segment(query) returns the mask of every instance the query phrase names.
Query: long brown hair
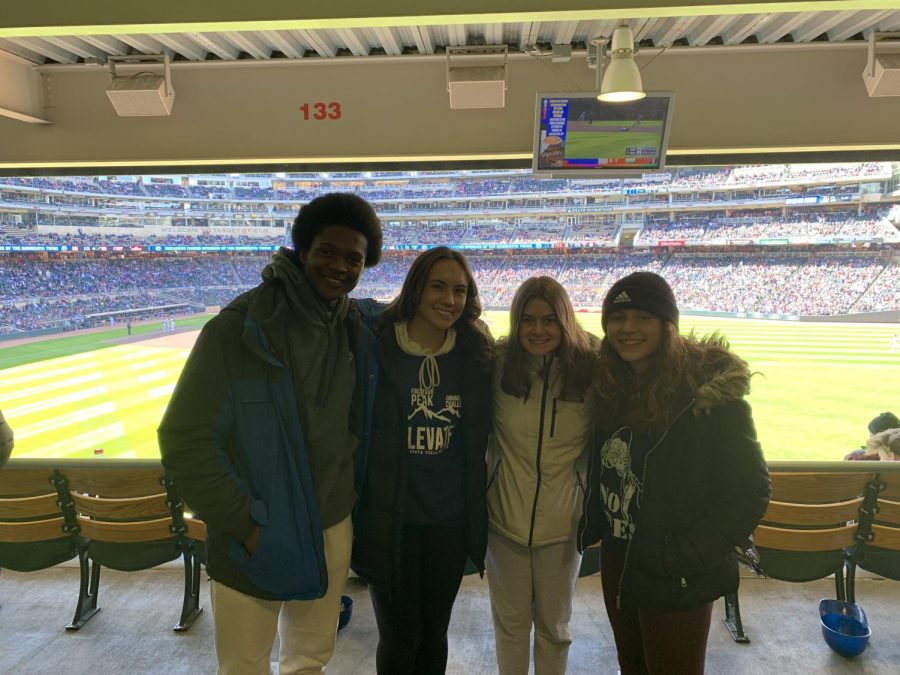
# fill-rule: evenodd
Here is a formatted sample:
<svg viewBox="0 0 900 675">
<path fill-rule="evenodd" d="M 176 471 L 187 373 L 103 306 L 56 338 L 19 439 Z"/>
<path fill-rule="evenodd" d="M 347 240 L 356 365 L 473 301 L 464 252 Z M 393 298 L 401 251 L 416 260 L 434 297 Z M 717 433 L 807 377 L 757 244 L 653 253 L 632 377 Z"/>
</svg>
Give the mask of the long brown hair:
<svg viewBox="0 0 900 675">
<path fill-rule="evenodd" d="M 510 331 L 508 336 L 500 341 L 505 353 L 501 385 L 505 393 L 520 397 L 527 397 L 532 385 L 526 352 L 519 339 L 519 330 L 522 314 L 527 303 L 536 298 L 544 300 L 551 306 L 557 318 L 561 331 L 561 341 L 555 356 L 559 360 L 562 377 L 562 385 L 560 397 L 565 400 L 579 400 L 591 383 L 592 369 L 596 352 L 591 335 L 578 324 L 571 302 L 563 286 L 548 275 L 528 278 L 516 291 L 510 312 Z"/>
<path fill-rule="evenodd" d="M 597 416 L 602 428 L 608 428 L 615 424 L 645 428 L 652 432 L 664 428 L 672 418 L 674 401 L 680 388 L 684 386 L 683 377 L 687 355 L 685 340 L 679 335 L 677 327 L 671 322 L 663 321 L 662 339 L 659 349 L 649 357 L 649 363 L 640 378 L 636 378 L 630 365 L 621 358 L 606 335 L 601 342 L 597 384 Z"/>
<path fill-rule="evenodd" d="M 399 294 L 387 307 L 381 315 L 379 325 L 382 330 L 395 323 L 408 322 L 415 317 L 431 268 L 440 260 L 450 260 L 459 264 L 465 273 L 467 284 L 466 302 L 462 314 L 454 325 L 457 331 L 457 337 L 463 347 L 484 366 L 490 362 L 494 341 L 487 326 L 480 318 L 483 310 L 474 276 L 464 255 L 443 245 L 427 250 L 415 258 L 408 271 Z"/>
</svg>

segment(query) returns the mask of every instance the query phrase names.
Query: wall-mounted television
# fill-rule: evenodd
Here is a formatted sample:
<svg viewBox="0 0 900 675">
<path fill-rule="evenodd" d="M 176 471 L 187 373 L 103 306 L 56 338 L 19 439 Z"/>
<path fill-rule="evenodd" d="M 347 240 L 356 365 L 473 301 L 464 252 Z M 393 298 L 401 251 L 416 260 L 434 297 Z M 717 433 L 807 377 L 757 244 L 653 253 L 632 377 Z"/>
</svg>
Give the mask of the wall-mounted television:
<svg viewBox="0 0 900 675">
<path fill-rule="evenodd" d="M 647 93 L 644 99 L 628 102 L 604 102 L 596 99 L 596 92 L 575 93 L 538 93 L 536 102 L 533 168 L 535 174 L 556 177 L 605 177 L 630 176 L 664 170 L 674 102 L 674 92 Z"/>
</svg>

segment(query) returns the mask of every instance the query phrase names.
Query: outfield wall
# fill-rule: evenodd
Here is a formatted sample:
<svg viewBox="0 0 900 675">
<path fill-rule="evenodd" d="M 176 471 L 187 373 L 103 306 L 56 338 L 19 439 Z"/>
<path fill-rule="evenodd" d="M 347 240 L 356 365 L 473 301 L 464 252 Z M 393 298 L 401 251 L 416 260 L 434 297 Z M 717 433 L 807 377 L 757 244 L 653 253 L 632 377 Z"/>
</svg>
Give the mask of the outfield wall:
<svg viewBox="0 0 900 675">
<path fill-rule="evenodd" d="M 844 315 L 822 316 L 803 316 L 799 317 L 799 321 L 812 322 L 859 323 L 896 323 L 900 324 L 900 310 L 892 310 L 888 311 L 870 312 Z"/>
<path fill-rule="evenodd" d="M 16 340 L 24 340 L 37 337 L 46 337 L 59 335 L 65 332 L 63 328 L 47 328 L 31 331 L 24 331 L 6 334 L 0 334 L 0 342 Z"/>
</svg>

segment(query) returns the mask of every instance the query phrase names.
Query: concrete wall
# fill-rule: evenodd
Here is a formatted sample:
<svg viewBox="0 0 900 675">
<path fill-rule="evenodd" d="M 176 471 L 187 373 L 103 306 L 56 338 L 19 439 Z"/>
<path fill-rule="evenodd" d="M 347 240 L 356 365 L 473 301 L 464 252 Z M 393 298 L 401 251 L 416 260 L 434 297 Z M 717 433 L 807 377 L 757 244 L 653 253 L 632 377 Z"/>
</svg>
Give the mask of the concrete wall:
<svg viewBox="0 0 900 675">
<path fill-rule="evenodd" d="M 536 91 L 593 91 L 596 77 L 582 56 L 564 65 L 524 55 L 511 56 L 506 108 L 486 110 L 450 110 L 443 57 L 384 57 L 284 60 L 227 64 L 206 62 L 174 64 L 175 105 L 171 117 L 118 118 L 104 92 L 110 77 L 104 66 L 41 67 L 46 80 L 44 117 L 53 123 L 42 127 L 0 117 L 0 170 L 15 173 L 44 167 L 167 166 L 307 164 L 326 167 L 329 162 L 389 162 L 490 160 L 530 163 Z M 739 153 L 763 154 L 804 150 L 871 152 L 879 148 L 900 155 L 900 97 L 868 98 L 861 76 L 865 61 L 865 45 L 809 45 L 737 47 L 672 48 L 644 68 L 645 90 L 672 90 L 677 96 L 668 163 L 700 157 L 712 162 Z M 341 104 L 341 119 L 304 120 L 300 106 L 317 102 Z M 648 63 L 657 52 L 649 50 L 639 56 L 638 63 Z"/>
</svg>

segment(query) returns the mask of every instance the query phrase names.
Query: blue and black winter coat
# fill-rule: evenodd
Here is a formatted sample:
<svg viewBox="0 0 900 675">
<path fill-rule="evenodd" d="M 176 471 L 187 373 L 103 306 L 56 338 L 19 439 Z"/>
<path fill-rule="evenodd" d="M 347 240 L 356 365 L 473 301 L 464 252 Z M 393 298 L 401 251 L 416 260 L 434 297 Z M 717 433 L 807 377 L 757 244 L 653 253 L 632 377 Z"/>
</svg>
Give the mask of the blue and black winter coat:
<svg viewBox="0 0 900 675">
<path fill-rule="evenodd" d="M 208 572 L 211 578 L 245 594 L 275 600 L 322 598 L 328 586 L 322 525 L 299 414 L 292 372 L 276 355 L 263 328 L 275 330 L 290 317 L 280 280 L 269 280 L 237 298 L 203 328 L 186 364 L 158 431 L 162 460 L 189 509 L 207 524 Z M 356 389 L 354 394 L 352 430 L 359 440 L 356 471 L 357 483 L 364 476 L 377 374 L 374 338 L 362 317 L 360 305 L 353 303 L 345 321 L 357 366 Z M 258 547 L 251 557 L 242 543 L 261 525 Z M 370 307 L 361 302 L 363 312 Z"/>
</svg>

